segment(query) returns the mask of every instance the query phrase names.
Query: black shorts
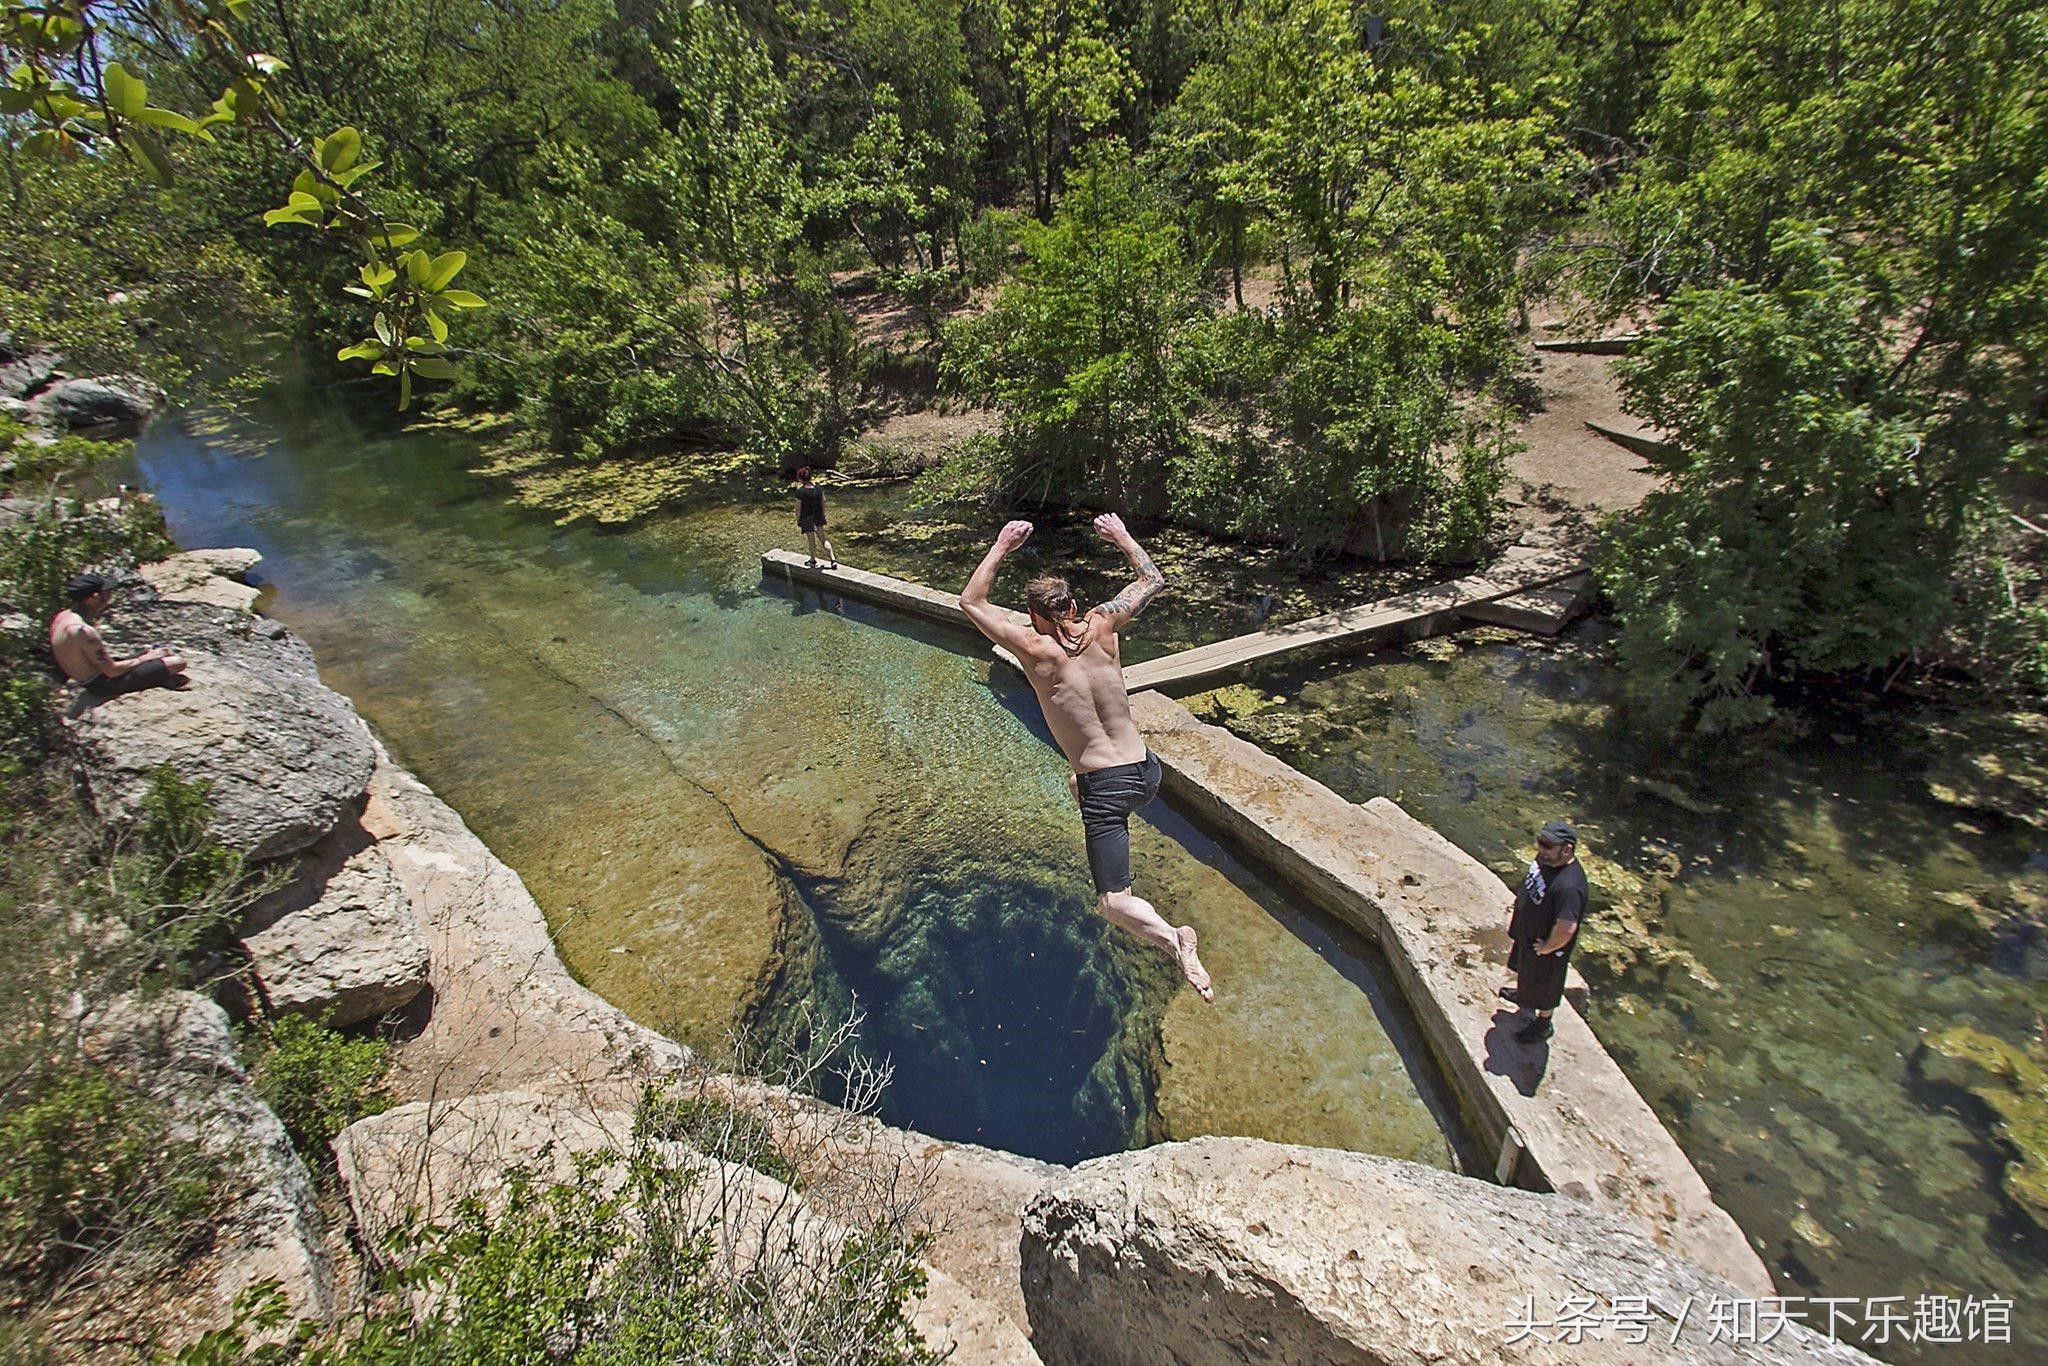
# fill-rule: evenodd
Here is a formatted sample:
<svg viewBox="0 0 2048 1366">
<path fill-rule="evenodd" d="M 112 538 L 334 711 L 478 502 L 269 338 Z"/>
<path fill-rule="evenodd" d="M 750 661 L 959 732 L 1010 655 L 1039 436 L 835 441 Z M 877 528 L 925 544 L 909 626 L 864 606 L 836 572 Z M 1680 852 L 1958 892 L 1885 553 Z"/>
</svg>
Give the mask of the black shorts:
<svg viewBox="0 0 2048 1366">
<path fill-rule="evenodd" d="M 1155 798 L 1162 778 L 1160 762 L 1149 751 L 1142 762 L 1114 766 L 1077 775 L 1076 786 L 1091 876 L 1098 894 L 1123 891 L 1131 887 L 1129 816 Z"/>
<path fill-rule="evenodd" d="M 825 530 L 826 524 L 823 519 L 800 519 L 799 526 L 800 531 L 806 533 Z"/>
<path fill-rule="evenodd" d="M 141 691 L 170 684 L 174 676 L 161 659 L 145 661 L 118 676 L 100 675 L 82 685 L 84 692 L 98 698 L 108 698 Z"/>
</svg>

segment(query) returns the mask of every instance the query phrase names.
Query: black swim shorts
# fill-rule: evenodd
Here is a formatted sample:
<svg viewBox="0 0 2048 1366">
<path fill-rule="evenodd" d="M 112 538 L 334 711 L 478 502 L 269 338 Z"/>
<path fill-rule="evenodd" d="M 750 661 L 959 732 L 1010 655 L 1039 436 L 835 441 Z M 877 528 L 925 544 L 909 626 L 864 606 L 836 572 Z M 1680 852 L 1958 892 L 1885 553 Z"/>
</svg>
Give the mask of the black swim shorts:
<svg viewBox="0 0 2048 1366">
<path fill-rule="evenodd" d="M 128 670 L 119 676 L 99 675 L 82 685 L 85 692 L 99 698 L 108 698 L 141 691 L 156 687 L 170 685 L 173 675 L 161 659 L 147 661 Z"/>
<path fill-rule="evenodd" d="M 1161 781 L 1161 765 L 1149 751 L 1142 762 L 1114 766 L 1077 775 L 1076 785 L 1091 876 L 1098 894 L 1123 891 L 1131 887 L 1129 815 L 1155 798 Z"/>
</svg>

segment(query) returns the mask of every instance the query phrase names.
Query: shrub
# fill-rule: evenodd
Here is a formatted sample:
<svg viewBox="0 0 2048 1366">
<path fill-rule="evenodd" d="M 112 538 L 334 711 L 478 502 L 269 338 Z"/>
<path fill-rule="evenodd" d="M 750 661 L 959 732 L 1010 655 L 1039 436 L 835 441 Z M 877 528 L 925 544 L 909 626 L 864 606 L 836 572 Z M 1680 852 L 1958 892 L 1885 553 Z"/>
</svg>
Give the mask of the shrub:
<svg viewBox="0 0 2048 1366">
<path fill-rule="evenodd" d="M 218 1171 L 192 1144 L 167 1140 L 167 1120 L 161 1106 L 123 1079 L 99 1070 L 62 1072 L 42 1070 L 23 1094 L 10 1094 L 0 1122 L 0 1276 L 11 1288 L 32 1289 L 47 1286 L 59 1273 L 127 1239 L 169 1249 L 203 1242 Z"/>
<path fill-rule="evenodd" d="M 323 1164 L 330 1160 L 330 1144 L 348 1124 L 391 1107 L 392 1099 L 381 1087 L 391 1062 L 386 1042 L 371 1038 L 352 1038 L 300 1016 L 288 1015 L 244 1035 L 253 1088 L 280 1118 L 297 1149 L 309 1159 Z"/>
</svg>

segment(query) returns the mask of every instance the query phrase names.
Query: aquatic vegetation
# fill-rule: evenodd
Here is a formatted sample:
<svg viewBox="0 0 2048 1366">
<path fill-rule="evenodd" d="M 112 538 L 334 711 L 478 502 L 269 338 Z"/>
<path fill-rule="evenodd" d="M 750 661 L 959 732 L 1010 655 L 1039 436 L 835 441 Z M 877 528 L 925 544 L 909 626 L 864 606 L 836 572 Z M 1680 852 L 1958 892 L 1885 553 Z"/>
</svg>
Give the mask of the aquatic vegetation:
<svg viewBox="0 0 2048 1366">
<path fill-rule="evenodd" d="M 476 473 L 510 483 L 516 503 L 552 515 L 558 527 L 586 521 L 602 526 L 626 526 L 660 510 L 713 494 L 726 494 L 749 474 L 759 472 L 762 460 L 746 451 L 698 451 L 618 456 L 598 463 L 571 459 L 528 444 L 509 443 L 493 449 Z"/>
<path fill-rule="evenodd" d="M 1927 1039 L 1926 1050 L 1961 1067 L 1963 1076 L 1961 1083 L 1996 1114 L 1995 1133 L 2016 1152 L 2002 1179 L 2003 1189 L 2034 1222 L 2048 1230 L 2048 1051 L 2037 1045 L 2027 1049 L 1969 1026 L 1955 1026 Z"/>
</svg>

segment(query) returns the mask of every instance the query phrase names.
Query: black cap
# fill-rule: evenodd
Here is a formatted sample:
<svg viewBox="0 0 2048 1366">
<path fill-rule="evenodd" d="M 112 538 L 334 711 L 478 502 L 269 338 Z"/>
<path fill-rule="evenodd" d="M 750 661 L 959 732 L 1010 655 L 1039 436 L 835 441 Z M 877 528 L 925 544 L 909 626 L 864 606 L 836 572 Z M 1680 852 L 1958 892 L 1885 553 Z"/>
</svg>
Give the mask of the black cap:
<svg viewBox="0 0 2048 1366">
<path fill-rule="evenodd" d="M 72 578 L 67 587 L 68 598 L 75 603 L 80 602 L 98 593 L 109 590 L 113 584 L 106 576 L 92 572 L 86 572 Z"/>
<path fill-rule="evenodd" d="M 1537 838 L 1542 841 L 1553 844 L 1571 843 L 1575 846 L 1577 841 L 1576 831 L 1573 826 L 1562 820 L 1552 820 L 1541 826 L 1537 832 Z"/>
</svg>

